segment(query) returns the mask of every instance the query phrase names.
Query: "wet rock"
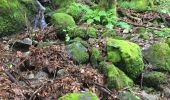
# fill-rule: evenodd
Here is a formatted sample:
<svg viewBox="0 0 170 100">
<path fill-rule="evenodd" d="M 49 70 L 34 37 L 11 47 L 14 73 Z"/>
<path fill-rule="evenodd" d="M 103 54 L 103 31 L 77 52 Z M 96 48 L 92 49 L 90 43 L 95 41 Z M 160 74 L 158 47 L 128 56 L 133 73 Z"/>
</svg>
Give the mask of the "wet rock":
<svg viewBox="0 0 170 100">
<path fill-rule="evenodd" d="M 14 43 L 13 48 L 14 50 L 23 51 L 24 52 L 29 51 L 29 48 L 32 44 L 32 40 L 29 38 L 25 38 L 22 40 L 18 41 Z"/>
<path fill-rule="evenodd" d="M 140 98 L 132 93 L 127 91 L 122 91 L 124 92 L 120 92 L 118 96 L 118 100 L 142 100 Z"/>
<path fill-rule="evenodd" d="M 83 46 L 80 42 L 74 42 L 74 43 L 67 45 L 65 49 L 67 54 L 73 59 L 75 63 L 80 64 L 86 63 L 89 59 L 89 55 L 87 51 L 87 48 Z"/>
<path fill-rule="evenodd" d="M 99 100 L 97 96 L 94 94 L 90 92 L 84 92 L 80 93 L 69 93 L 59 98 L 58 100 Z"/>
<path fill-rule="evenodd" d="M 159 100 L 159 97 L 157 95 L 149 94 L 144 91 L 143 90 L 141 94 L 144 100 Z"/>
</svg>

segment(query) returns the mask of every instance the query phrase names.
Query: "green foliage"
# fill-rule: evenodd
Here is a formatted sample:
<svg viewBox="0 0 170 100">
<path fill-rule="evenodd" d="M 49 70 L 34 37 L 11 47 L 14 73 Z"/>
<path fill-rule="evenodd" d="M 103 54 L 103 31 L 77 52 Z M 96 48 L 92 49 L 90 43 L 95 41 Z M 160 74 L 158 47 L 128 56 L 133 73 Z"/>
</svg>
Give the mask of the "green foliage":
<svg viewBox="0 0 170 100">
<path fill-rule="evenodd" d="M 109 11 L 95 10 L 89 9 L 89 11 L 88 9 L 86 13 L 83 17 L 82 20 L 87 21 L 88 24 L 92 24 L 92 23 L 105 25 L 106 27 L 107 28 L 112 29 L 114 25 L 115 25 L 117 21 L 117 17 L 113 14 L 113 9 L 107 10 Z"/>
<path fill-rule="evenodd" d="M 98 100 L 98 97 L 92 93 L 90 92 L 85 92 L 81 93 L 69 93 L 59 98 L 58 100 Z"/>
<path fill-rule="evenodd" d="M 107 83 L 109 88 L 111 88 L 118 89 L 118 90 L 123 88 L 125 87 L 129 87 L 129 88 L 133 86 L 133 81 L 128 77 L 127 77 L 125 73 L 112 64 L 110 64 L 105 62 L 101 62 L 100 64 L 101 70 L 102 72 L 103 70 L 104 74 L 107 78 Z"/>
<path fill-rule="evenodd" d="M 77 0 L 52 0 L 52 3 L 56 6 L 60 8 L 69 6 L 71 4 L 75 2 Z"/>
<path fill-rule="evenodd" d="M 96 29 L 92 27 L 88 27 L 87 30 L 87 36 L 91 38 L 96 38 L 97 37 L 97 33 Z"/>
<path fill-rule="evenodd" d="M 125 22 L 118 22 L 116 25 L 122 28 L 123 29 L 125 30 L 123 31 L 129 33 L 132 28 L 132 26 Z"/>
<path fill-rule="evenodd" d="M 167 75 L 161 72 L 152 71 L 154 72 L 145 73 L 144 76 L 144 85 L 145 85 L 149 87 L 159 88 L 160 85 L 165 83 L 167 79 Z"/>
<path fill-rule="evenodd" d="M 161 37 L 165 37 L 169 35 L 170 35 L 170 28 L 162 28 L 160 31 L 156 30 L 154 32 L 157 36 Z"/>
<path fill-rule="evenodd" d="M 98 48 L 93 47 L 91 51 L 91 53 L 90 60 L 92 65 L 96 67 L 97 67 L 98 63 L 102 60 L 102 56 L 101 53 Z"/>
<path fill-rule="evenodd" d="M 162 13 L 170 14 L 170 5 L 169 7 L 170 4 L 170 0 L 159 0 L 158 3 L 158 5 L 156 5 L 156 10 Z"/>
</svg>

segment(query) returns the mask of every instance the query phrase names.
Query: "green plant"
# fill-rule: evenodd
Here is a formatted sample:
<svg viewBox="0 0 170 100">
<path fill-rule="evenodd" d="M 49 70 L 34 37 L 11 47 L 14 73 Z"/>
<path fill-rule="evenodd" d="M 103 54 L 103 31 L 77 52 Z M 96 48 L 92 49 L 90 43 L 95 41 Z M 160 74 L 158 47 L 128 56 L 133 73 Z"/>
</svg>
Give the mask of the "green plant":
<svg viewBox="0 0 170 100">
<path fill-rule="evenodd" d="M 87 22 L 89 24 L 95 23 L 96 24 L 101 24 L 106 26 L 106 28 L 112 29 L 115 24 L 116 24 L 117 18 L 113 13 L 113 10 L 111 9 L 107 11 L 96 10 L 88 9 L 85 14 L 82 18 L 82 20 Z"/>
</svg>

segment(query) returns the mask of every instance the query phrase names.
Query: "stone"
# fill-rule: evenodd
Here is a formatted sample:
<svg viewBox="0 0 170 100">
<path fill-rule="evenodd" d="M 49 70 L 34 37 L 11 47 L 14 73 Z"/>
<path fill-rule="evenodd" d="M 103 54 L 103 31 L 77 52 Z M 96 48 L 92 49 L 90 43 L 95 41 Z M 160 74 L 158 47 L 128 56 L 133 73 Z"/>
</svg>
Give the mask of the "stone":
<svg viewBox="0 0 170 100">
<path fill-rule="evenodd" d="M 167 75 L 161 72 L 151 71 L 153 72 L 144 73 L 143 79 L 143 83 L 145 86 L 152 87 L 156 89 L 159 89 L 161 85 L 165 83 L 167 79 Z"/>
<path fill-rule="evenodd" d="M 79 42 L 75 42 L 73 43 L 72 43 L 68 45 L 67 45 L 65 49 L 67 54 L 73 59 L 75 63 L 80 64 L 86 63 L 89 59 L 89 55 L 87 51 L 87 48 Z"/>
<path fill-rule="evenodd" d="M 156 43 L 152 45 L 148 48 L 148 49 L 144 51 L 144 56 L 148 62 L 154 66 L 154 69 L 156 69 L 160 71 L 166 71 L 170 72 L 170 48 L 168 44 L 166 43 Z"/>
<path fill-rule="evenodd" d="M 123 88 L 127 87 L 131 88 L 133 85 L 133 81 L 122 71 L 114 65 L 112 64 L 110 64 L 106 62 L 101 62 L 100 65 L 100 69 L 104 74 L 106 77 L 108 87 L 112 89 L 113 88 L 119 90 L 119 89 L 123 89 Z"/>
<path fill-rule="evenodd" d="M 57 71 L 57 76 L 63 76 L 65 71 L 64 69 L 61 69 Z"/>
<path fill-rule="evenodd" d="M 127 74 L 130 78 L 134 79 L 138 78 L 143 71 L 144 69 L 144 65 L 142 57 L 142 53 L 140 48 L 137 44 L 123 40 L 116 39 L 110 38 L 108 38 L 107 41 L 107 55 L 108 53 L 107 57 L 109 62 L 110 60 L 113 64 L 117 64 L 119 68 Z"/>
<path fill-rule="evenodd" d="M 35 79 L 42 80 L 48 79 L 48 74 L 46 72 L 40 71 L 36 73 L 35 78 Z"/>
<path fill-rule="evenodd" d="M 143 100 L 160 100 L 158 96 L 153 94 L 149 94 L 144 91 L 143 90 L 141 94 L 143 98 Z"/>
<path fill-rule="evenodd" d="M 121 91 L 123 92 L 120 92 L 118 96 L 118 100 L 141 100 L 140 97 L 137 96 L 130 92 L 126 91 Z"/>
<path fill-rule="evenodd" d="M 90 61 L 93 66 L 97 67 L 100 61 L 102 61 L 102 57 L 103 58 L 99 49 L 100 48 L 97 48 L 93 47 L 91 51 Z"/>
<path fill-rule="evenodd" d="M 97 96 L 94 94 L 90 92 L 83 92 L 81 93 L 68 93 L 65 95 L 59 98 L 58 100 L 99 100 Z"/>
</svg>

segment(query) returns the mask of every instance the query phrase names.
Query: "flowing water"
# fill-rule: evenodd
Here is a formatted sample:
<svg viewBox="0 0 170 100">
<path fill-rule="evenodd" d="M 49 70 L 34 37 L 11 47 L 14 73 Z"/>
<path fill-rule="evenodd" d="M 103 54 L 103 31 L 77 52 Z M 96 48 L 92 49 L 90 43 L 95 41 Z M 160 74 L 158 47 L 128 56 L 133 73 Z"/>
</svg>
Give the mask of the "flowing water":
<svg viewBox="0 0 170 100">
<path fill-rule="evenodd" d="M 45 30 L 43 29 L 47 27 L 47 22 L 46 24 L 44 13 L 46 9 L 38 0 L 36 0 L 37 5 L 38 7 L 37 6 L 38 12 L 35 18 L 33 30 L 34 32 L 40 30 Z"/>
</svg>

